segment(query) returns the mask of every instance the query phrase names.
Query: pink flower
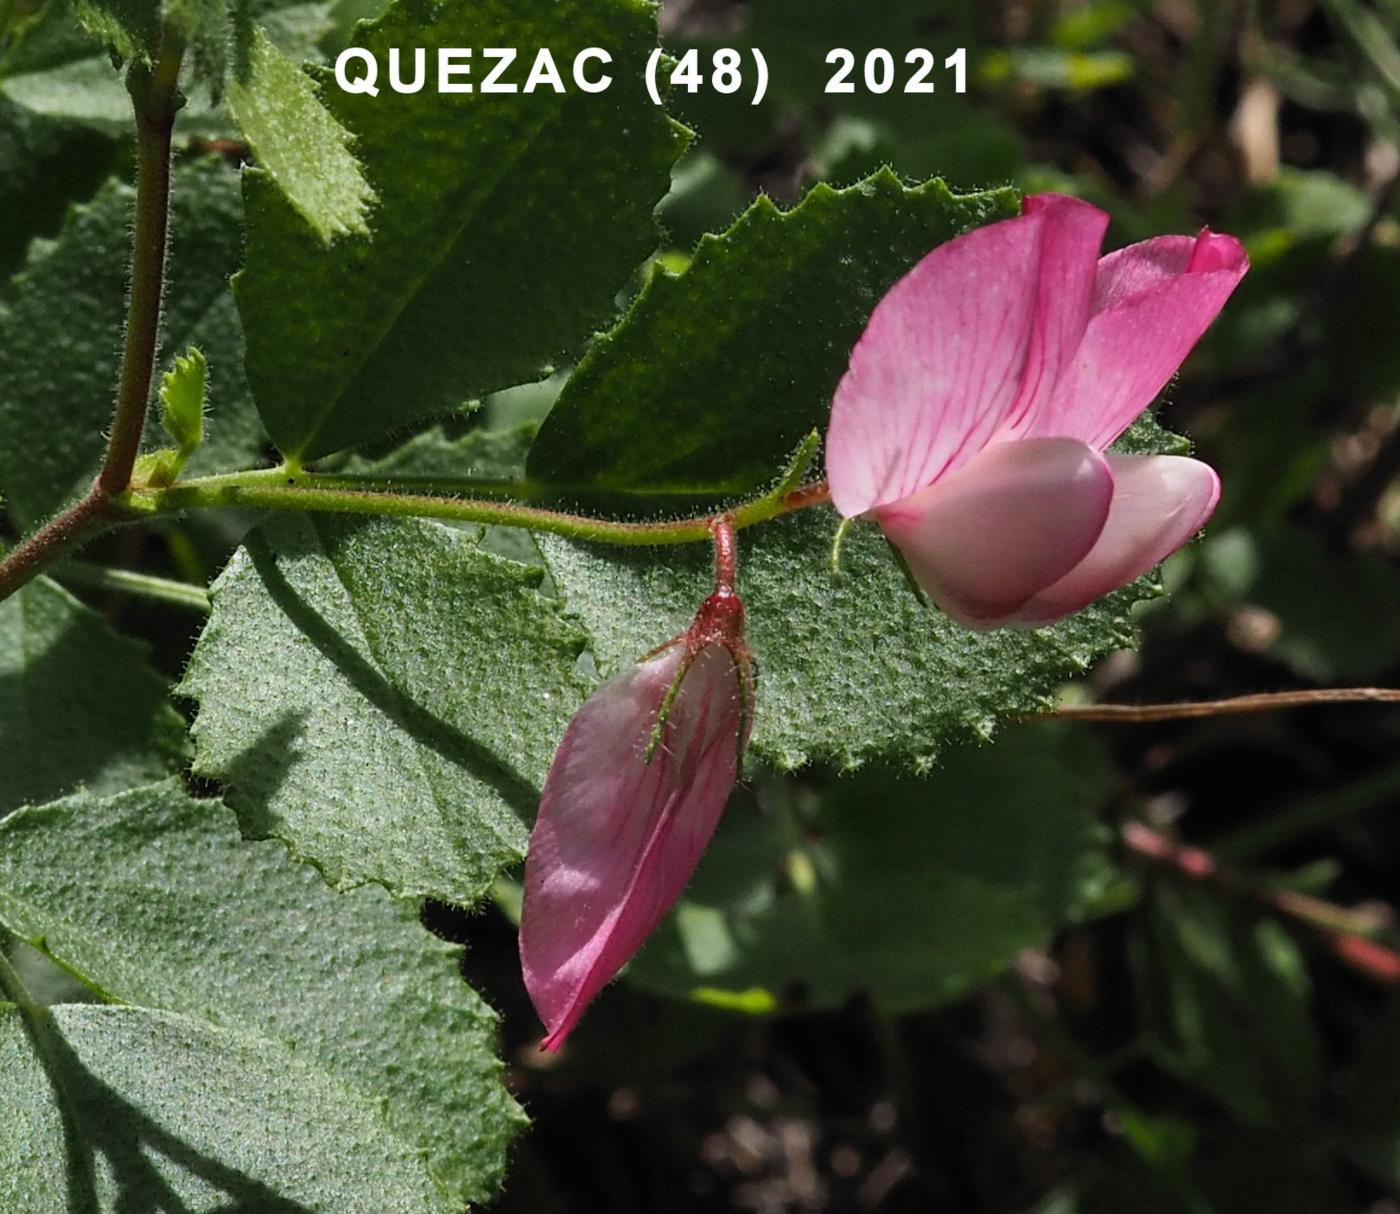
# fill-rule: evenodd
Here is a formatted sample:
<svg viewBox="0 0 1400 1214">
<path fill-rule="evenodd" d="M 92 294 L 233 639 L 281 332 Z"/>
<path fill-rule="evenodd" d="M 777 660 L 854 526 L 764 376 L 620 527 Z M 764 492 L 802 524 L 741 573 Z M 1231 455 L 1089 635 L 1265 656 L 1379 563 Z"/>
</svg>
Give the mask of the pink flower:
<svg viewBox="0 0 1400 1214">
<path fill-rule="evenodd" d="M 1214 511 L 1221 486 L 1212 468 L 1184 457 L 1105 455 L 1105 450 L 1155 398 L 1227 300 L 1248 265 L 1238 240 L 1204 230 L 1196 237 L 1159 237 L 1098 257 L 1108 215 L 1074 198 L 1045 194 L 1025 199 L 1022 217 L 984 226 L 936 248 L 890 290 L 876 307 L 836 392 L 825 461 L 833 503 L 844 517 L 874 515 L 925 591 L 948 615 L 970 627 L 1037 626 L 1063 617 L 1146 572 L 1195 534 Z"/>
<path fill-rule="evenodd" d="M 701 606 L 691 629 L 665 649 L 598 687 L 570 722 L 546 780 L 527 855 L 520 939 L 522 969 L 529 994 L 548 1031 L 541 1048 L 557 1050 L 588 1004 L 632 956 L 679 897 L 715 829 L 737 775 L 752 716 L 754 681 L 752 664 L 743 640 L 743 606 L 732 590 L 732 578 Z"/>
</svg>

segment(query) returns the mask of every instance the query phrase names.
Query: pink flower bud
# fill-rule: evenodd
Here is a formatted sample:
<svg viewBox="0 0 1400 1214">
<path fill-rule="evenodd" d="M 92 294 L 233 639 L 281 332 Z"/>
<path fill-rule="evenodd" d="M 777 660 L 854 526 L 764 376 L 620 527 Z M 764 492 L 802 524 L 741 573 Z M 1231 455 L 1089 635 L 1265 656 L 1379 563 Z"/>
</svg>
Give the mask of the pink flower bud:
<svg viewBox="0 0 1400 1214">
<path fill-rule="evenodd" d="M 1108 215 L 1074 198 L 1046 195 L 1026 198 L 1022 216 L 976 229 L 933 250 L 875 308 L 834 399 L 825 457 L 832 500 L 843 517 L 872 515 L 899 549 L 918 582 L 947 614 L 971 627 L 1036 626 L 1061 618 L 1142 574 L 1193 536 L 1213 512 L 1221 488 L 1214 470 L 1191 458 L 1110 456 L 1104 451 L 1153 400 L 1213 320 L 1247 269 L 1245 253 L 1236 239 L 1210 233 L 1156 238 L 1098 257 Z"/>
<path fill-rule="evenodd" d="M 731 587 L 721 586 L 701 607 L 691 630 L 668 647 L 598 687 L 569 724 L 546 781 L 527 856 L 520 938 L 522 969 L 529 994 L 548 1031 L 541 1048 L 557 1050 L 591 1000 L 629 960 L 681 894 L 714 831 L 736 779 L 752 716 L 754 680 L 752 663 L 743 641 L 743 605 Z"/>
</svg>

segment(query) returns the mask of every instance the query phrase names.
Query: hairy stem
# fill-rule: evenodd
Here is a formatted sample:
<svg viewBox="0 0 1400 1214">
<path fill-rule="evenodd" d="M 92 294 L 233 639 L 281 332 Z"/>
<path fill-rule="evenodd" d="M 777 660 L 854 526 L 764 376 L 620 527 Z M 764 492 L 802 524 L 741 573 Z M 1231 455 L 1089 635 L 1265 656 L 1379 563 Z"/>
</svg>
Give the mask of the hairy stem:
<svg viewBox="0 0 1400 1214">
<path fill-rule="evenodd" d="M 114 418 L 97 487 L 110 496 L 127 489 L 141 441 L 155 364 L 164 285 L 169 211 L 171 140 L 175 116 L 181 103 L 176 85 L 184 46 L 167 26 L 155 64 L 131 63 L 127 82 L 133 103 L 137 128 L 136 195 L 126 333 Z"/>
<path fill-rule="evenodd" d="M 84 543 L 122 518 L 123 514 L 110 499 L 94 491 L 55 518 L 12 550 L 0 564 L 0 601 L 26 584 L 67 551 Z"/>
<path fill-rule="evenodd" d="M 732 523 L 725 516 L 713 520 L 712 527 L 715 556 L 715 576 L 716 590 L 734 591 L 737 578 L 738 564 L 737 543 Z"/>
<path fill-rule="evenodd" d="M 0 601 L 15 592 L 63 554 L 128 516 L 115 499 L 128 489 L 140 443 L 154 369 L 163 294 L 169 203 L 171 134 L 175 116 L 182 102 L 176 87 L 184 48 L 180 39 L 167 27 L 154 65 L 134 61 L 128 70 L 128 89 L 131 94 L 137 126 L 137 181 L 126 333 L 114 418 L 101 471 L 86 496 L 51 520 L 0 561 Z"/>
<path fill-rule="evenodd" d="M 530 481 L 494 478 L 382 475 L 354 473 L 317 472 L 300 474 L 299 480 L 313 480 L 316 488 L 380 492 L 431 497 L 466 497 L 522 501 L 538 495 L 540 487 Z M 281 476 L 281 483 L 286 483 L 286 476 Z"/>
<path fill-rule="evenodd" d="M 655 522 L 629 522 L 596 518 L 510 502 L 325 487 L 318 473 L 288 473 L 275 470 L 188 481 L 160 489 L 143 489 L 127 496 L 127 503 L 134 512 L 161 513 L 177 510 L 235 506 L 398 517 L 416 517 L 512 526 L 574 538 L 627 546 L 662 545 L 712 541 L 715 514 Z M 735 530 L 830 500 L 824 482 L 784 492 L 783 483 L 771 492 L 742 505 L 725 515 Z"/>
</svg>

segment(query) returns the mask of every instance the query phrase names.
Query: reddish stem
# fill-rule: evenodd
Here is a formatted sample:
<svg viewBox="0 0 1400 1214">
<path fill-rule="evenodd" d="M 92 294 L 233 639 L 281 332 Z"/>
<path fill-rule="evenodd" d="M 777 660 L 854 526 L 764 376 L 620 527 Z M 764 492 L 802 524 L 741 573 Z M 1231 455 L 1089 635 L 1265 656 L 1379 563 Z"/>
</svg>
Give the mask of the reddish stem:
<svg viewBox="0 0 1400 1214">
<path fill-rule="evenodd" d="M 714 541 L 715 561 L 715 592 L 726 591 L 735 592 L 737 574 L 737 539 L 731 518 L 726 515 L 715 517 L 711 526 Z"/>
<path fill-rule="evenodd" d="M 1097 722 L 1120 722 L 1129 723 L 1192 719 L 1247 714 L 1341 703 L 1400 703 L 1400 688 L 1363 688 L 1329 688 L 1252 694 L 1211 701 L 1134 705 L 1106 703 L 1061 706 L 1041 715 Z"/>
<path fill-rule="evenodd" d="M 1311 896 L 1292 891 L 1261 888 L 1248 882 L 1204 850 L 1176 842 L 1140 822 L 1128 822 L 1121 830 L 1121 840 L 1131 852 L 1198 882 L 1212 884 L 1223 890 L 1255 898 L 1275 911 L 1303 923 L 1321 936 L 1329 950 L 1351 967 L 1386 985 L 1400 984 L 1400 953 L 1361 933 L 1377 927 L 1364 912 L 1350 911 Z"/>
</svg>

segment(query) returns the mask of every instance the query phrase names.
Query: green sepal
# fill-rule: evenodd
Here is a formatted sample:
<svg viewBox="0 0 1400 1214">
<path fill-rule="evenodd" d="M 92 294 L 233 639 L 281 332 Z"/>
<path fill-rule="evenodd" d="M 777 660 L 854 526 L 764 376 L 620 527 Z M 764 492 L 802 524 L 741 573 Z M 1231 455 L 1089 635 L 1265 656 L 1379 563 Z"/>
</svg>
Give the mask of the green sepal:
<svg viewBox="0 0 1400 1214">
<path fill-rule="evenodd" d="M 170 486 L 178 477 L 185 463 L 185 457 L 179 450 L 172 448 L 165 448 L 139 456 L 133 468 L 132 481 L 133 486 L 152 488 L 162 488 Z"/>
<path fill-rule="evenodd" d="M 650 763 L 663 738 L 665 725 L 681 685 L 694 661 L 695 654 L 687 654 L 672 681 L 658 711 L 643 757 L 645 763 Z M 642 661 L 655 657 L 676 645 L 684 643 L 687 637 L 683 634 L 648 654 Z"/>
<path fill-rule="evenodd" d="M 929 608 L 933 605 L 927 593 L 915 576 L 903 552 L 882 532 L 881 534 L 889 551 L 902 574 L 909 589 L 917 601 L 925 608 Z M 838 559 L 839 549 L 833 545 L 833 564 Z M 838 529 L 838 544 L 842 535 Z"/>
</svg>

